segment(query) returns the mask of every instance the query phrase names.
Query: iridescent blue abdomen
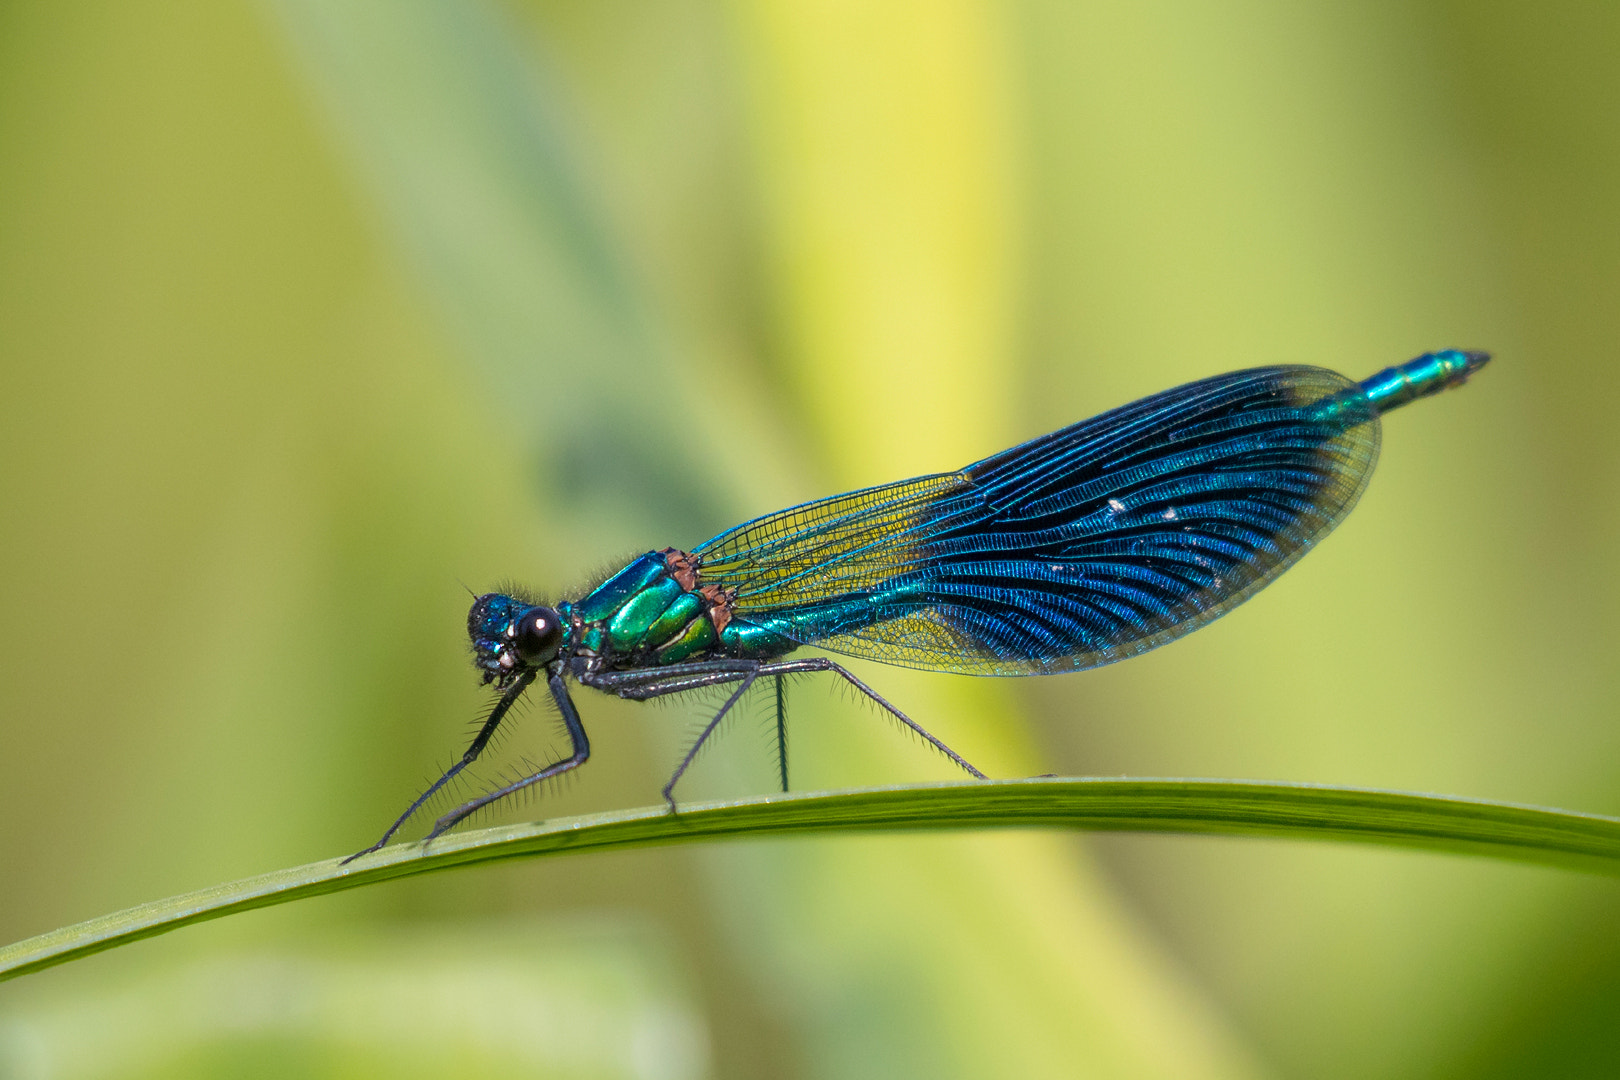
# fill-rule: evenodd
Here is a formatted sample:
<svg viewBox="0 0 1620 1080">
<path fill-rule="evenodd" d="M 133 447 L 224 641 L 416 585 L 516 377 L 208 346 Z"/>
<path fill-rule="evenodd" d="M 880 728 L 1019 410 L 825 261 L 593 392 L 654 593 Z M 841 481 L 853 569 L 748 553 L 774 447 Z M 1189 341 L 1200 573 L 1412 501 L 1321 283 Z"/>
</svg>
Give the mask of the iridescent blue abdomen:
<svg viewBox="0 0 1620 1080">
<path fill-rule="evenodd" d="M 1366 397 L 1380 414 L 1427 396 L 1462 384 L 1490 359 L 1487 353 L 1459 350 L 1444 350 L 1421 355 L 1408 363 L 1385 369 L 1358 384 Z"/>
</svg>

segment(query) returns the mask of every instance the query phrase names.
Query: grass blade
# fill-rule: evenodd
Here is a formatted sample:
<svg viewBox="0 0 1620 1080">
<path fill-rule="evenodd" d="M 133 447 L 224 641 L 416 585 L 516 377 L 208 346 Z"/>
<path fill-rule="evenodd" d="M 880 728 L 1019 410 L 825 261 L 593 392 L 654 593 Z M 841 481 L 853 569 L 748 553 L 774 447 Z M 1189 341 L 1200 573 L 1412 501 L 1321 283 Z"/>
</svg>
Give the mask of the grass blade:
<svg viewBox="0 0 1620 1080">
<path fill-rule="evenodd" d="M 344 867 L 339 858 L 290 868 L 161 900 L 40 935 L 0 949 L 0 979 L 11 978 L 204 920 L 407 876 L 504 859 L 706 840 L 846 831 L 938 830 L 1023 827 L 1241 835 L 1357 841 L 1541 863 L 1613 874 L 1620 873 L 1620 818 L 1456 797 L 1278 782 L 1166 779 L 1040 779 L 895 786 L 817 793 L 773 795 L 685 806 L 674 816 L 662 806 L 484 829 L 390 847 Z"/>
</svg>

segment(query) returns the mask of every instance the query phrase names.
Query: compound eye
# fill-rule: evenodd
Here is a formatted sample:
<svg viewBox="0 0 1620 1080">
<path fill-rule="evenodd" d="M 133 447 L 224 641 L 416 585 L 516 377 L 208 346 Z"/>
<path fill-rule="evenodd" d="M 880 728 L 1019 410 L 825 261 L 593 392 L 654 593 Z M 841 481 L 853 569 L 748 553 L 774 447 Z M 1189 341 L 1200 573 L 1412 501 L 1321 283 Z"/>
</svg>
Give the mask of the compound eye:
<svg viewBox="0 0 1620 1080">
<path fill-rule="evenodd" d="M 534 607 L 526 610 L 515 622 L 515 633 L 513 643 L 521 660 L 531 666 L 547 663 L 558 654 L 562 636 L 562 628 L 559 616 L 551 609 L 543 607 Z"/>
</svg>

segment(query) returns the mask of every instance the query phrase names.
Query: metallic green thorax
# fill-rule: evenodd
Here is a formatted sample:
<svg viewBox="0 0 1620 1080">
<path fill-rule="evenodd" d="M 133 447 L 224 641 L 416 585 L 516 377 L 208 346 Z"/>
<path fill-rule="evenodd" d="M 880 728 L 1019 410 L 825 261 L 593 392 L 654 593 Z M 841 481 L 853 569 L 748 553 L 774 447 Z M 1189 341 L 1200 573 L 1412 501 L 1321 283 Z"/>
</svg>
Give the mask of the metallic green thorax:
<svg viewBox="0 0 1620 1080">
<path fill-rule="evenodd" d="M 579 656 L 599 656 L 608 669 L 667 665 L 719 657 L 762 659 L 780 656 L 798 646 L 796 641 L 731 616 L 732 595 L 716 585 L 699 585 L 699 559 L 673 548 L 637 557 L 578 602 L 559 604 L 557 610 L 569 626 Z"/>
</svg>

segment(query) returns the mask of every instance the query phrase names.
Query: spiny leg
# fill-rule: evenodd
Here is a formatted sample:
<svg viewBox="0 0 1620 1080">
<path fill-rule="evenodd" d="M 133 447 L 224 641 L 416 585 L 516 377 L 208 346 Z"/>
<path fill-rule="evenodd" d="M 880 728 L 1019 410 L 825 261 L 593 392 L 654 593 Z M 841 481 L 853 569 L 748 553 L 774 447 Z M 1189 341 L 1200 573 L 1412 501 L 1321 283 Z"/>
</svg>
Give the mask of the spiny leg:
<svg viewBox="0 0 1620 1080">
<path fill-rule="evenodd" d="M 757 673 L 761 675 L 780 675 L 789 673 L 830 671 L 836 673 L 976 779 L 988 779 L 985 775 L 958 754 L 946 744 L 914 721 L 842 666 L 827 658 L 816 657 L 801 660 L 783 661 L 762 666 Z"/>
<path fill-rule="evenodd" d="M 675 813 L 676 805 L 673 796 L 673 789 L 679 780 L 695 759 L 700 749 L 718 727 L 724 717 L 756 680 L 759 671 L 757 667 L 742 677 L 741 683 L 717 712 L 690 748 L 680 764 L 662 790 L 662 794 L 669 806 L 671 813 Z"/>
<path fill-rule="evenodd" d="M 561 713 L 572 743 L 573 753 L 569 758 L 557 762 L 534 774 L 472 800 L 440 818 L 426 839 L 430 840 L 440 835 L 483 807 L 524 788 L 571 770 L 585 763 L 590 753 L 589 742 L 567 689 L 563 676 L 559 673 L 551 676 L 548 685 Z"/>
<path fill-rule="evenodd" d="M 645 700 L 741 680 L 759 667 L 759 661 L 717 660 L 657 668 L 587 674 L 579 677 L 583 684 L 628 700 Z"/>
<path fill-rule="evenodd" d="M 674 805 L 670 792 L 721 719 L 758 676 L 777 676 L 778 692 L 779 765 L 785 782 L 785 702 L 781 675 L 833 671 L 974 778 L 988 779 L 982 772 L 842 666 L 827 658 L 818 657 L 761 664 L 756 661 L 732 660 L 703 661 L 657 669 L 603 673 L 581 678 L 583 683 L 630 700 L 644 700 L 739 680 L 744 682 L 705 729 L 663 792 L 673 809 Z"/>
<path fill-rule="evenodd" d="M 673 788 L 694 760 L 702 745 L 709 739 L 723 718 L 752 684 L 761 668 L 759 661 L 721 659 L 671 666 L 667 668 L 599 673 L 581 677 L 584 684 L 629 700 L 645 700 L 733 682 L 742 683 L 706 726 L 661 792 L 674 812 Z M 783 721 L 780 710 L 783 701 L 780 680 L 778 680 L 779 740 Z M 785 784 L 785 759 L 780 764 Z"/>
<path fill-rule="evenodd" d="M 776 742 L 781 789 L 785 793 L 789 791 L 787 757 L 784 676 L 778 674 L 775 678 L 776 706 Z"/>
<path fill-rule="evenodd" d="M 363 855 L 379 850 L 425 802 L 482 753 L 504 716 L 535 678 L 535 671 L 524 671 L 501 696 L 460 761 L 452 766 L 420 796 L 411 805 L 385 832 L 375 844 L 342 860 L 344 865 Z"/>
</svg>

